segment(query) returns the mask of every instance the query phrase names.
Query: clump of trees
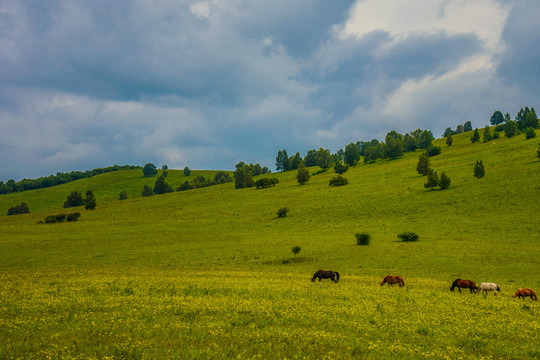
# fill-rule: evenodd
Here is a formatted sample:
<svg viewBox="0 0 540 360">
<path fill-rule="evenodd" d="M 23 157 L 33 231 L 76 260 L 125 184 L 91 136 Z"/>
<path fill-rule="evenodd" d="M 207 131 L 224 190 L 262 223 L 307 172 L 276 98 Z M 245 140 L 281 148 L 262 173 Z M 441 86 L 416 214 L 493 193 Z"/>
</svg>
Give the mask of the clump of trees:
<svg viewBox="0 0 540 360">
<path fill-rule="evenodd" d="M 83 198 L 80 192 L 74 191 L 68 195 L 67 199 L 64 203 L 64 208 L 76 207 L 84 205 L 87 210 L 94 210 L 96 206 L 97 202 L 92 190 L 88 190 L 86 193 L 86 198 Z"/>
<path fill-rule="evenodd" d="M 424 183 L 424 187 L 432 190 L 436 187 L 438 186 L 439 187 L 443 190 L 448 188 L 451 184 L 451 180 L 444 171 L 439 178 L 437 172 L 432 169 L 428 169 L 427 177 L 427 181 Z"/>
<path fill-rule="evenodd" d="M 27 213 L 30 213 L 28 205 L 24 202 L 21 202 L 21 204 L 10 208 L 8 211 L 7 215 L 17 215 Z"/>
<path fill-rule="evenodd" d="M 263 167 L 259 164 L 250 164 L 248 165 L 243 162 L 239 162 L 236 166 L 236 169 L 233 174 L 236 189 L 249 188 L 254 186 L 254 181 L 252 177 L 269 173 L 268 167 Z"/>
<path fill-rule="evenodd" d="M 201 188 L 231 182 L 233 181 L 230 175 L 224 171 L 218 171 L 215 175 L 213 181 L 208 179 L 201 175 L 193 179 L 192 182 L 186 181 L 175 190 L 179 191 L 183 191 Z"/>
<path fill-rule="evenodd" d="M 37 179 L 24 179 L 17 182 L 11 179 L 6 182 L 0 181 L 0 194 L 6 194 L 10 193 L 49 187 L 66 183 L 85 178 L 87 178 L 106 173 L 123 170 L 128 170 L 141 169 L 140 166 L 123 165 L 125 166 L 114 165 L 106 168 L 97 168 L 92 170 L 82 171 L 74 171 L 67 173 L 58 172 L 56 175 L 51 175 L 47 177 L 41 177 Z"/>
<path fill-rule="evenodd" d="M 153 192 L 156 194 L 162 194 L 174 192 L 172 186 L 168 184 L 165 180 L 165 178 L 162 174 L 161 176 L 159 176 L 154 185 Z"/>
</svg>

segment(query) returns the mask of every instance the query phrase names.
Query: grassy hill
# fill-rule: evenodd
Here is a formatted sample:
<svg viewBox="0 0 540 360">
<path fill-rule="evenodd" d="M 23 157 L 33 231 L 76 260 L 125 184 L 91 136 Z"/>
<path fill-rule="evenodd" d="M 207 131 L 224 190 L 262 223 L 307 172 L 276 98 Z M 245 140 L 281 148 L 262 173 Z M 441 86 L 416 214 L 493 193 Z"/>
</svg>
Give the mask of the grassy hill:
<svg viewBox="0 0 540 360">
<path fill-rule="evenodd" d="M 453 180 L 449 189 L 429 191 L 423 187 L 426 178 L 416 174 L 419 151 L 395 160 L 358 165 L 344 174 L 350 184 L 339 187 L 328 186 L 333 170 L 313 176 L 305 186 L 297 185 L 295 171 L 271 174 L 280 180 L 276 188 L 235 190 L 232 183 L 200 189 L 141 198 L 143 184 L 153 185 L 155 178 L 143 178 L 141 170 L 110 173 L 56 187 L 0 196 L 0 214 L 23 201 L 29 205 L 31 214 L 0 217 L 1 295 L 0 357 L 70 358 L 74 357 L 153 358 L 246 358 L 250 357 L 275 358 L 414 358 L 425 357 L 444 358 L 540 358 L 538 304 L 510 297 L 519 286 L 540 290 L 539 270 L 540 238 L 538 223 L 540 162 L 536 156 L 537 142 L 520 136 L 473 144 L 464 133 L 448 148 L 442 138 L 434 142 L 442 147 L 442 155 L 430 158 L 431 166 L 440 174 L 444 171 Z M 37 224 L 48 215 L 66 212 L 61 206 L 71 191 L 83 192 L 92 188 L 99 204 L 94 212 L 78 209 L 83 216 L 75 223 Z M 447 290 L 456 278 L 498 283 L 503 290 L 499 297 L 452 293 Z M 336 285 L 310 283 L 310 276 L 318 269 L 339 270 L 342 280 Z M 387 273 L 405 276 L 406 288 L 381 288 L 378 284 Z M 174 187 L 203 173 L 195 171 L 187 179 L 181 171 L 170 170 L 166 181 Z M 414 230 L 421 238 L 415 243 L 399 243 L 397 233 Z M 371 234 L 370 246 L 356 246 L 354 236 L 358 231 Z M 487 175 L 479 180 L 472 176 L 475 161 L 483 160 Z M 277 218 L 278 208 L 289 207 L 287 218 Z M 128 191 L 129 200 L 118 201 L 118 193 Z M 302 247 L 296 258 L 291 251 L 293 245 Z"/>
</svg>

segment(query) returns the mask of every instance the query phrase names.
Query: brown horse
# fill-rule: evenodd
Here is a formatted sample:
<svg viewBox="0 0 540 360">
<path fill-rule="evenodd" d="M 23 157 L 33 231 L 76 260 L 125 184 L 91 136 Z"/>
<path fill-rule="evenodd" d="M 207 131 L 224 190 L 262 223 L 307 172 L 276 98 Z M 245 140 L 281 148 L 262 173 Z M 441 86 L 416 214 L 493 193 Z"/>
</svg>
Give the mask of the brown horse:
<svg viewBox="0 0 540 360">
<path fill-rule="evenodd" d="M 398 275 L 395 276 L 387 275 L 383 280 L 380 285 L 382 286 L 386 283 L 389 283 L 392 287 L 393 285 L 394 284 L 399 284 L 399 287 L 401 287 L 405 286 L 403 277 L 402 277 Z"/>
<path fill-rule="evenodd" d="M 533 300 L 537 301 L 537 297 L 535 291 L 534 291 L 531 289 L 525 289 L 519 288 L 513 296 L 514 298 L 516 297 L 525 299 L 525 297 L 529 296 Z"/>
<path fill-rule="evenodd" d="M 456 286 L 461 294 L 461 288 L 468 288 L 470 291 L 470 293 L 474 293 L 477 288 L 474 281 L 468 280 L 456 279 L 453 283 L 450 289 L 453 293 Z"/>
<path fill-rule="evenodd" d="M 311 281 L 314 282 L 316 278 L 318 278 L 320 282 L 323 279 L 331 279 L 332 282 L 337 283 L 339 280 L 340 276 L 338 272 L 334 271 L 332 271 L 318 270 L 313 276 Z"/>
</svg>

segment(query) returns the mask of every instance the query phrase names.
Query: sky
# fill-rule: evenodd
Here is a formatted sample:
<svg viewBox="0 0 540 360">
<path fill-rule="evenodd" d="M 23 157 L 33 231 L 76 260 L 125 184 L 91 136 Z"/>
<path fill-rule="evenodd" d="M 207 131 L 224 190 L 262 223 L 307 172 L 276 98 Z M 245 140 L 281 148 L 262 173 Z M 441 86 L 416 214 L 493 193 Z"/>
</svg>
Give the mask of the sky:
<svg viewBox="0 0 540 360">
<path fill-rule="evenodd" d="M 32 178 L 65 172 L 119 165 L 167 165 L 170 169 L 233 170 L 238 162 L 259 163 L 274 171 L 277 152 L 285 148 L 289 155 L 323 147 L 334 152 L 352 142 L 383 139 L 391 129 L 404 134 L 419 128 L 430 130 L 435 137 L 441 137 L 445 129 L 470 121 L 474 127 L 484 127 L 496 109 L 515 117 L 521 107 L 540 105 L 540 0 L 364 0 L 352 1 L 304 0 L 209 0 L 205 1 L 159 0 L 110 1 L 106 0 L 1 0 L 0 11 L 0 180 Z"/>
</svg>

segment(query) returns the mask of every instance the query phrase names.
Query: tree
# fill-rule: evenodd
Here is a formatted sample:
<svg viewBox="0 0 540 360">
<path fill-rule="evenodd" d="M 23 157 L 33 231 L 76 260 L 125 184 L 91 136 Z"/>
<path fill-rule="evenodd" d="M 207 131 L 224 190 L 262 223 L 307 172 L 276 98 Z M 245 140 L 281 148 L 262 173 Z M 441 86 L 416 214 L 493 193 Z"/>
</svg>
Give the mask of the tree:
<svg viewBox="0 0 540 360">
<path fill-rule="evenodd" d="M 420 134 L 418 140 L 418 147 L 421 149 L 426 149 L 431 145 L 433 140 L 434 140 L 434 137 L 431 131 L 425 130 L 423 130 Z"/>
<path fill-rule="evenodd" d="M 451 146 L 453 142 L 452 134 L 448 134 L 446 137 L 446 142 L 447 146 Z"/>
<path fill-rule="evenodd" d="M 293 156 L 289 157 L 289 170 L 294 170 L 298 169 L 298 167 L 302 162 L 302 157 L 301 157 L 299 152 L 298 152 Z"/>
<path fill-rule="evenodd" d="M 300 185 L 304 185 L 307 181 L 308 182 L 311 176 L 308 169 L 302 164 L 300 164 L 299 168 L 298 166 L 298 171 L 296 176 L 297 180 Z"/>
<path fill-rule="evenodd" d="M 88 210 L 94 210 L 96 206 L 96 199 L 91 189 L 86 192 L 85 207 L 85 209 Z"/>
<path fill-rule="evenodd" d="M 317 164 L 317 151 L 315 150 L 309 150 L 304 158 L 304 160 L 303 162 L 306 167 L 310 167 L 318 165 Z"/>
<path fill-rule="evenodd" d="M 428 174 L 429 170 L 429 157 L 424 153 L 420 155 L 419 158 L 417 166 L 417 172 L 422 175 L 424 176 Z"/>
<path fill-rule="evenodd" d="M 507 138 L 511 138 L 517 134 L 518 130 L 518 126 L 516 121 L 511 120 L 511 121 L 506 122 L 504 127 L 505 135 Z"/>
<path fill-rule="evenodd" d="M 291 247 L 293 248 L 291 249 L 293 253 L 295 256 L 295 258 L 297 254 L 301 251 L 301 247 L 299 246 L 293 246 L 295 247 Z"/>
<path fill-rule="evenodd" d="M 146 197 L 154 195 L 154 193 L 151 187 L 147 185 L 145 185 L 143 186 L 142 195 L 144 197 Z"/>
<path fill-rule="evenodd" d="M 145 177 L 149 177 L 157 175 L 157 170 L 155 165 L 151 163 L 146 163 L 143 169 L 144 178 Z"/>
<path fill-rule="evenodd" d="M 468 121 L 463 124 L 463 126 L 464 132 L 468 132 L 473 130 L 472 125 L 470 121 Z"/>
<path fill-rule="evenodd" d="M 214 182 L 218 184 L 228 183 L 229 182 L 233 181 L 229 174 L 224 171 L 217 171 L 214 177 Z"/>
<path fill-rule="evenodd" d="M 483 141 L 484 143 L 489 141 L 493 139 L 493 138 L 489 125 L 486 125 L 484 129 L 483 137 Z"/>
<path fill-rule="evenodd" d="M 474 167 L 474 176 L 477 178 L 481 178 L 485 175 L 485 171 L 484 166 L 482 160 L 478 161 L 476 161 L 476 163 Z"/>
<path fill-rule="evenodd" d="M 386 140 L 386 149 L 385 147 L 386 152 L 385 154 L 388 158 L 393 159 L 403 156 L 404 151 L 404 147 L 402 138 L 400 134 L 397 134 L 400 136 L 395 138 L 387 135 Z"/>
<path fill-rule="evenodd" d="M 333 158 L 328 149 L 325 149 L 321 148 L 317 151 L 316 156 L 316 165 L 323 169 L 327 169 L 331 167 L 333 164 L 334 159 Z"/>
<path fill-rule="evenodd" d="M 165 178 L 163 176 L 159 176 L 155 183 L 155 185 L 152 191 L 156 194 L 163 194 L 173 192 L 173 190 L 171 186 L 165 182 Z"/>
<path fill-rule="evenodd" d="M 479 133 L 478 128 L 475 128 L 473 135 L 471 138 L 471 142 L 474 143 L 479 141 L 480 137 Z"/>
<path fill-rule="evenodd" d="M 463 133 L 465 132 L 464 128 L 465 127 L 461 124 L 457 126 L 456 129 L 456 133 L 459 134 Z"/>
<path fill-rule="evenodd" d="M 418 234 L 417 234 L 413 232 L 403 232 L 397 235 L 400 240 L 404 242 L 411 242 L 418 241 L 419 237 Z"/>
<path fill-rule="evenodd" d="M 289 170 L 289 158 L 286 150 L 285 149 L 278 151 L 276 158 L 276 170 L 279 171 L 284 171 Z"/>
<path fill-rule="evenodd" d="M 189 176 L 191 174 L 191 170 L 186 166 L 183 171 L 183 172 L 185 176 Z"/>
<path fill-rule="evenodd" d="M 490 124 L 493 125 L 498 125 L 503 123 L 504 122 L 504 118 L 502 113 L 498 110 L 494 112 L 490 119 Z"/>
<path fill-rule="evenodd" d="M 536 137 L 536 133 L 534 129 L 531 127 L 529 127 L 525 129 L 526 140 L 527 139 L 531 139 Z"/>
<path fill-rule="evenodd" d="M 67 198 L 66 202 L 64 204 L 64 208 L 75 207 L 84 205 L 84 200 L 80 192 L 73 191 Z"/>
<path fill-rule="evenodd" d="M 429 188 L 432 190 L 437 186 L 439 185 L 439 178 L 437 172 L 432 170 L 433 169 L 429 169 L 428 172 L 427 176 L 427 180 L 425 184 L 424 185 L 425 188 Z"/>
<path fill-rule="evenodd" d="M 252 178 L 252 171 L 250 170 L 249 165 L 247 165 L 243 162 L 241 162 L 236 165 L 236 169 L 233 174 L 236 189 L 248 188 L 253 186 L 254 182 Z"/>
<path fill-rule="evenodd" d="M 426 150 L 425 154 L 429 157 L 435 156 L 440 154 L 441 152 L 441 147 L 437 146 L 432 144 L 433 145 L 428 146 L 428 148 L 426 148 Z"/>
<path fill-rule="evenodd" d="M 505 113 L 504 118 L 504 123 L 506 123 L 510 121 L 511 121 L 511 117 L 509 113 L 507 113 L 509 112 Z"/>
<path fill-rule="evenodd" d="M 344 153 L 344 158 L 343 162 L 348 165 L 353 167 L 360 158 L 360 152 L 357 145 L 353 143 L 349 143 L 351 144 L 346 145 Z"/>
<path fill-rule="evenodd" d="M 446 172 L 442 172 L 442 173 L 439 180 L 439 185 L 441 189 L 446 189 L 450 186 L 451 180 L 445 173 Z"/>
</svg>

